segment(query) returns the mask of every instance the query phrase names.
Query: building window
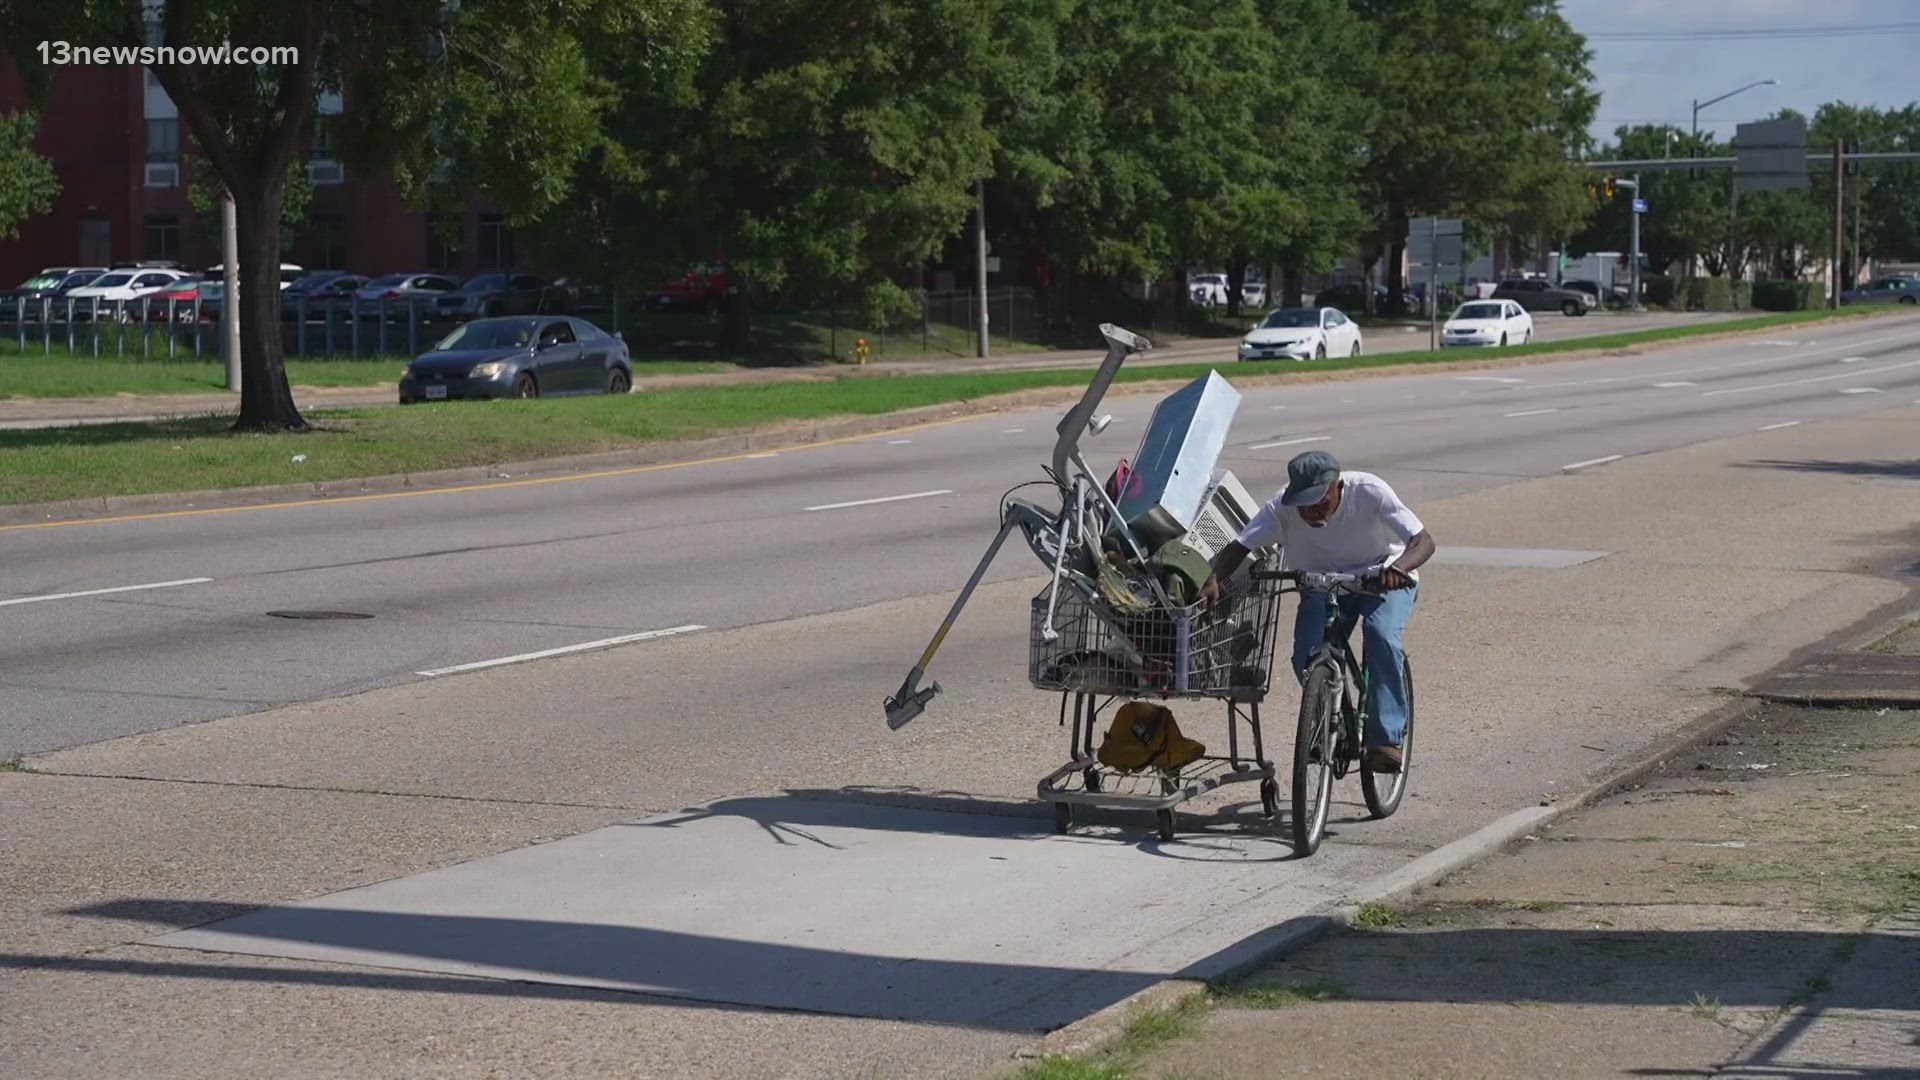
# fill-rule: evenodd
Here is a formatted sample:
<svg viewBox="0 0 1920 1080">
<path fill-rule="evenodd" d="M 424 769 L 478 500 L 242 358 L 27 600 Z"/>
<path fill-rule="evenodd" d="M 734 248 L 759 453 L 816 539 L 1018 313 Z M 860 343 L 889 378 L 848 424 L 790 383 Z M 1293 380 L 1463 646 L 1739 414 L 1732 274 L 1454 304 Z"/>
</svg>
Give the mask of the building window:
<svg viewBox="0 0 1920 1080">
<path fill-rule="evenodd" d="M 180 260 L 181 228 L 177 215 L 149 215 L 145 217 L 144 247 L 144 259 L 176 261 Z"/>
<path fill-rule="evenodd" d="M 512 233 L 499 213 L 484 213 L 479 216 L 478 235 L 480 263 L 484 269 L 511 269 L 515 264 Z"/>
<path fill-rule="evenodd" d="M 464 216 L 452 217 L 434 215 L 429 217 L 426 226 L 426 250 L 428 254 L 428 269 L 458 273 L 464 267 Z"/>
<path fill-rule="evenodd" d="M 146 160 L 150 162 L 177 162 L 180 156 L 179 137 L 179 121 L 174 118 L 150 119 L 145 121 L 146 135 Z"/>
<path fill-rule="evenodd" d="M 333 120 L 326 116 L 315 116 L 312 120 L 312 139 L 310 147 L 310 161 L 337 161 L 332 134 Z"/>
</svg>

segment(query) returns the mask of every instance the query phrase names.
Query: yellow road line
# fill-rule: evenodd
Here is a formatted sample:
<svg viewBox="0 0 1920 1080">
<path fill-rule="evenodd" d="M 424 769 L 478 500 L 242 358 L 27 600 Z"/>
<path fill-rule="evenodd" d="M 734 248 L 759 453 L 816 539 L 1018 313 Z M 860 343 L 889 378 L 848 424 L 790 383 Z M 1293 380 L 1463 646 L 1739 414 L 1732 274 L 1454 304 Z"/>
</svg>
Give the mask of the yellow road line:
<svg viewBox="0 0 1920 1080">
<path fill-rule="evenodd" d="M 305 507 L 412 497 L 475 492 L 544 484 L 593 480 L 737 461 L 766 454 L 765 449 L 703 459 L 631 467 L 580 474 L 382 493 L 328 497 L 279 502 L 44 522 L 0 525 L 0 533 L 28 530 L 134 522 L 171 518 Z M 960 416 L 937 421 L 779 448 L 783 452 L 821 448 L 906 432 L 944 426 L 976 417 Z"/>
</svg>

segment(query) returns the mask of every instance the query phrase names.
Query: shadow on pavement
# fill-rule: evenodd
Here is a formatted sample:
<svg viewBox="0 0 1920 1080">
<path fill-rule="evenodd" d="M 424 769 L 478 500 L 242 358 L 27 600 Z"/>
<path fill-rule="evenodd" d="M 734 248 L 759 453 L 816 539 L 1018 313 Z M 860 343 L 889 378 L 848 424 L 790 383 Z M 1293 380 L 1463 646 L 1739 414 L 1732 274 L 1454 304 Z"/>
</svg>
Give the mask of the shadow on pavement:
<svg viewBox="0 0 1920 1080">
<path fill-rule="evenodd" d="M 1766 468 L 1864 477 L 1920 480 L 1920 460 L 1840 461 L 1807 460 L 1799 461 L 1776 460 L 1759 460 L 1739 464 L 1746 468 Z"/>
</svg>

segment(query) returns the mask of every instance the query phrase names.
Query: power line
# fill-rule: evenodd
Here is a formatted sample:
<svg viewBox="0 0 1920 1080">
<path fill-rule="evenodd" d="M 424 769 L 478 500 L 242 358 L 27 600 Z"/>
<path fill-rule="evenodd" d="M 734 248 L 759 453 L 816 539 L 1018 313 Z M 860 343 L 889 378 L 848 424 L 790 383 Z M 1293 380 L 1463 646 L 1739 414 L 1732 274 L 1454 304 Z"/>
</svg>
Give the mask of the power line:
<svg viewBox="0 0 1920 1080">
<path fill-rule="evenodd" d="M 1588 41 L 1648 42 L 1678 42 L 1720 40 L 1793 40 L 1828 37 L 1848 37 L 1920 32 L 1920 22 L 1738 29 L 1720 28 L 1698 28 L 1631 31 L 1599 31 L 1584 33 Z"/>
</svg>

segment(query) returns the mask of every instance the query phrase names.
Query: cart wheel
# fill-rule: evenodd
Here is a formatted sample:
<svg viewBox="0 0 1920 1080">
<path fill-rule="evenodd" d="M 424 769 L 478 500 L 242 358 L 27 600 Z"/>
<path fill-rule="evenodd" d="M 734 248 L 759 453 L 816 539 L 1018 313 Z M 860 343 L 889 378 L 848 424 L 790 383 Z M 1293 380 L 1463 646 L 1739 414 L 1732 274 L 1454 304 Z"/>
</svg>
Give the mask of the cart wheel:
<svg viewBox="0 0 1920 1080">
<path fill-rule="evenodd" d="M 1279 811 L 1277 782 L 1272 777 L 1261 781 L 1260 792 L 1263 814 L 1269 818 L 1277 817 Z"/>
<path fill-rule="evenodd" d="M 1162 809 L 1157 811 L 1156 815 L 1159 838 L 1163 841 L 1172 841 L 1175 835 L 1173 810 L 1169 809 Z"/>
<path fill-rule="evenodd" d="M 1087 768 L 1083 773 L 1085 789 L 1089 792 L 1097 793 L 1103 790 L 1099 771 L 1094 768 Z"/>
<path fill-rule="evenodd" d="M 1053 806 L 1055 831 L 1064 834 L 1070 831 L 1072 821 L 1072 805 L 1064 802 L 1055 802 Z"/>
</svg>

